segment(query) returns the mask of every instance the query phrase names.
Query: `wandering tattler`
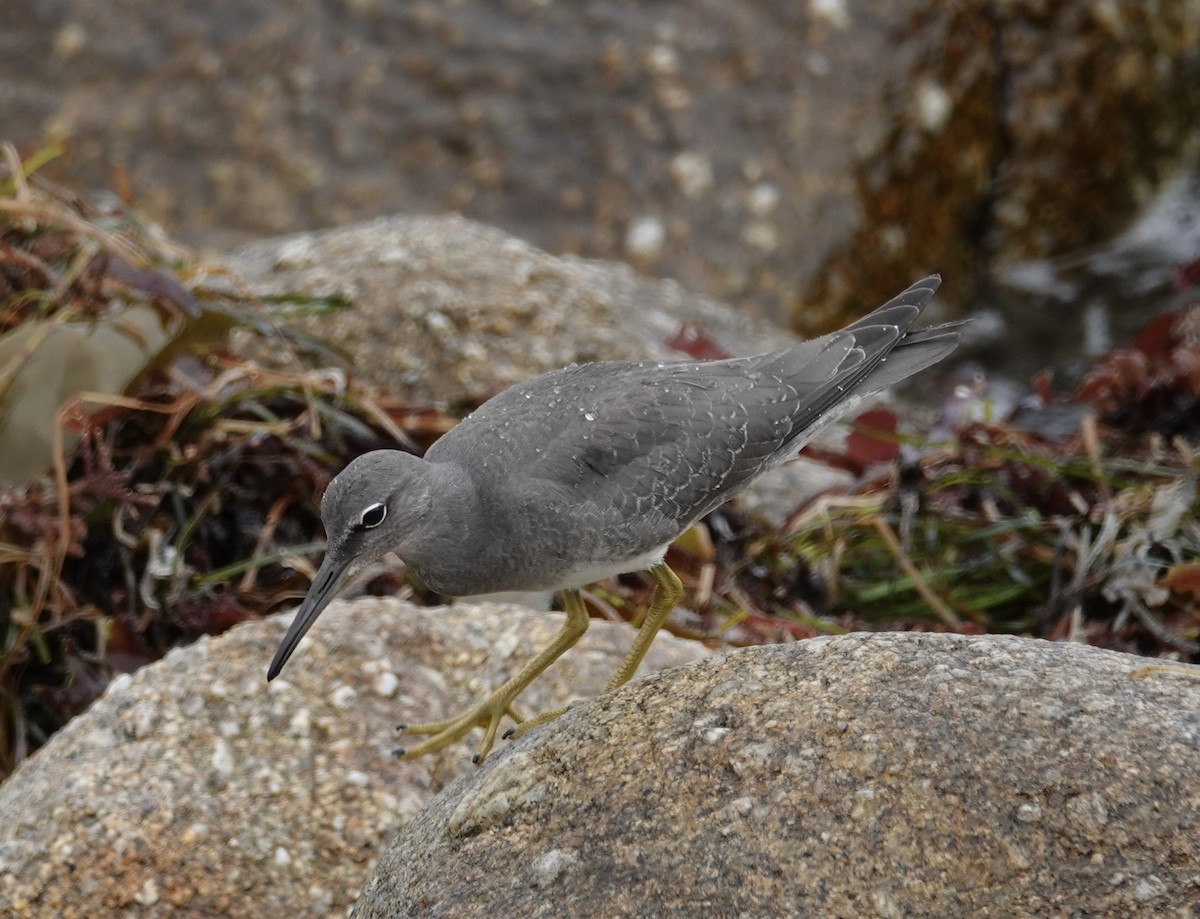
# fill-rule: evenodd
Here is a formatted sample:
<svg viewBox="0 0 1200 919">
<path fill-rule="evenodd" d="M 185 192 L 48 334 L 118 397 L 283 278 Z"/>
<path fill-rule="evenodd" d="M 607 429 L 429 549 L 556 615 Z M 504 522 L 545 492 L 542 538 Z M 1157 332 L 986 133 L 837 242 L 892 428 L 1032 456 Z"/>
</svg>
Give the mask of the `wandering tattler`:
<svg viewBox="0 0 1200 919">
<path fill-rule="evenodd" d="M 607 686 L 610 690 L 628 681 L 683 591 L 679 579 L 663 561 L 668 545 L 695 522 L 767 470 L 792 457 L 819 429 L 873 394 L 941 360 L 958 345 L 957 323 L 909 332 L 941 279 L 936 276 L 918 282 L 882 307 L 839 332 L 760 356 L 707 362 L 603 362 L 569 366 L 512 387 L 495 396 L 440 439 L 420 458 L 398 450 L 372 451 L 352 461 L 328 486 L 320 508 L 329 540 L 326 556 L 268 670 L 273 680 L 348 574 L 392 550 L 434 591 L 452 597 L 507 591 L 562 590 L 567 620 L 555 640 L 498 689 L 458 717 L 403 728 L 426 739 L 396 754 L 410 758 L 442 749 L 479 725 L 486 730 L 475 761 L 489 753 L 499 724 L 521 691 L 584 635 L 589 619 L 578 588 L 611 575 L 648 569 L 656 582 L 655 596 L 627 656 Z M 558 711 L 519 723 L 506 737 L 557 715 Z"/>
</svg>

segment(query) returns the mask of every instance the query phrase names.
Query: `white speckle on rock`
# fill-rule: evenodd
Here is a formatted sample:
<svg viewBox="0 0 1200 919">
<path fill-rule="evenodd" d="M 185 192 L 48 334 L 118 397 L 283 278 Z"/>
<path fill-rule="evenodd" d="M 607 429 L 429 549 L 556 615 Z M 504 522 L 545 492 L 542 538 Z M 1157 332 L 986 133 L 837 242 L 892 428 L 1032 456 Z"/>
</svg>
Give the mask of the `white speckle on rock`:
<svg viewBox="0 0 1200 919">
<path fill-rule="evenodd" d="M 776 228 L 770 223 L 764 220 L 759 219 L 751 222 L 744 228 L 741 235 L 744 242 L 753 248 L 763 252 L 772 252 L 778 248 L 778 234 Z"/>
<path fill-rule="evenodd" d="M 917 120 L 928 131 L 940 131 L 949 118 L 951 108 L 951 98 L 943 85 L 931 80 L 922 80 L 917 87 L 916 92 Z"/>
<path fill-rule="evenodd" d="M 273 859 L 276 866 L 283 867 L 290 865 L 292 860 L 289 851 L 285 848 L 281 846 L 275 848 Z"/>
<path fill-rule="evenodd" d="M 188 826 L 183 832 L 180 838 L 183 845 L 190 846 L 195 845 L 205 840 L 211 835 L 211 829 L 208 824 L 201 822 L 197 822 Z"/>
<path fill-rule="evenodd" d="M 372 683 L 372 689 L 375 694 L 384 698 L 390 698 L 395 695 L 400 685 L 398 677 L 392 671 L 383 671 L 376 676 Z"/>
<path fill-rule="evenodd" d="M 628 228 L 625 239 L 625 248 L 630 255 L 642 259 L 652 259 L 658 257 L 662 252 L 666 236 L 665 226 L 662 220 L 657 217 L 649 216 L 642 216 L 634 220 Z"/>
<path fill-rule="evenodd" d="M 728 727 L 715 726 L 704 729 L 701 735 L 706 742 L 711 744 L 715 744 L 721 741 L 732 730 Z"/>
<path fill-rule="evenodd" d="M 159 707 L 148 700 L 142 700 L 134 705 L 126 716 L 128 728 L 135 739 L 144 739 L 154 734 L 156 726 L 161 718 Z"/>
<path fill-rule="evenodd" d="M 399 246 L 387 246 L 380 249 L 375 256 L 377 261 L 382 264 L 397 265 L 401 265 L 408 264 L 412 259 L 412 253 L 407 247 Z"/>
<path fill-rule="evenodd" d="M 1034 862 L 1027 849 L 1009 838 L 1002 843 L 1003 850 L 1011 867 L 1018 871 L 1028 871 Z"/>
<path fill-rule="evenodd" d="M 515 630 L 506 630 L 496 636 L 492 646 L 493 652 L 497 659 L 510 658 L 522 645 L 521 635 Z"/>
<path fill-rule="evenodd" d="M 893 254 L 900 254 L 907 245 L 907 233 L 903 227 L 893 224 L 889 224 L 880 228 L 878 232 L 880 242 L 884 249 Z"/>
<path fill-rule="evenodd" d="M 646 59 L 647 65 L 650 72 L 657 76 L 669 76 L 679 72 L 679 60 L 676 51 L 670 46 L 663 44 L 657 44 L 650 49 Z"/>
<path fill-rule="evenodd" d="M 877 914 L 883 919 L 897 919 L 904 915 L 903 910 L 890 892 L 882 890 L 874 890 L 870 895 Z"/>
<path fill-rule="evenodd" d="M 531 883 L 534 888 L 543 889 L 551 885 L 568 869 L 579 861 L 579 855 L 573 850 L 556 848 L 548 851 L 534 859 L 531 865 Z"/>
<path fill-rule="evenodd" d="M 808 776 L 816 771 L 816 758 L 811 747 L 797 752 L 787 754 L 783 759 L 780 769 L 782 774 L 794 775 L 799 774 Z"/>
<path fill-rule="evenodd" d="M 351 686 L 344 684 L 340 684 L 331 691 L 329 698 L 330 704 L 336 708 L 342 710 L 346 710 L 353 706 L 357 698 L 357 691 Z"/>
<path fill-rule="evenodd" d="M 1042 811 L 1041 806 L 1033 802 L 1024 802 L 1018 808 L 1016 818 L 1019 822 L 1026 823 L 1032 823 L 1039 822 L 1042 817 Z"/>
<path fill-rule="evenodd" d="M 873 822 L 879 813 L 876 790 L 870 787 L 860 787 L 854 792 L 851 803 L 850 813 L 851 819 Z"/>
<path fill-rule="evenodd" d="M 212 765 L 215 770 L 222 775 L 229 775 L 233 773 L 234 769 L 234 759 L 232 750 L 229 744 L 223 739 L 218 739 L 215 744 L 212 759 Z"/>
<path fill-rule="evenodd" d="M 233 737 L 241 734 L 241 726 L 238 722 L 231 719 L 225 719 L 219 722 L 218 727 L 219 732 L 225 737 Z"/>
<path fill-rule="evenodd" d="M 1133 893 L 1134 897 L 1138 902 L 1145 903 L 1164 894 L 1167 887 L 1162 880 L 1156 876 L 1151 875 L 1137 881 L 1134 886 Z"/>
<path fill-rule="evenodd" d="M 835 28 L 844 29 L 850 25 L 851 21 L 845 0 L 809 0 L 809 11 L 813 18 Z"/>
<path fill-rule="evenodd" d="M 765 216 L 777 208 L 781 196 L 778 187 L 771 183 L 763 182 L 757 184 L 751 189 L 748 202 L 750 211 L 757 216 Z"/>
<path fill-rule="evenodd" d="M 359 770 L 351 770 L 345 773 L 344 778 L 346 784 L 357 787 L 367 787 L 370 782 L 370 777 L 365 773 Z"/>
<path fill-rule="evenodd" d="M 309 912 L 314 915 L 320 910 L 326 911 L 331 908 L 333 901 L 332 894 L 327 890 L 319 885 L 313 884 L 308 888 L 309 908 Z"/>
<path fill-rule="evenodd" d="M 289 723 L 289 733 L 293 736 L 306 736 L 311 732 L 312 724 L 312 715 L 310 710 L 303 706 L 294 713 Z"/>
<path fill-rule="evenodd" d="M 68 60 L 89 45 L 89 35 L 87 30 L 80 22 L 67 22 L 55 34 L 53 44 L 53 52 L 55 57 L 61 60 Z"/>
<path fill-rule="evenodd" d="M 478 362 L 485 360 L 488 357 L 486 348 L 478 342 L 468 340 L 459 342 L 459 352 L 464 358 Z"/>
<path fill-rule="evenodd" d="M 106 689 L 106 695 L 113 695 L 118 694 L 126 690 L 132 684 L 132 675 L 123 673 L 113 678 L 109 683 Z"/>
<path fill-rule="evenodd" d="M 289 240 L 285 240 L 279 245 L 273 270 L 280 271 L 291 270 L 303 268 L 311 268 L 315 266 L 314 249 L 314 241 L 308 237 L 300 237 Z"/>
<path fill-rule="evenodd" d="M 205 649 L 211 639 L 206 634 L 190 645 L 178 646 L 169 650 L 163 659 L 165 663 L 180 665 L 186 665 L 192 655 L 198 651 Z"/>
<path fill-rule="evenodd" d="M 278 676 L 275 680 L 267 684 L 266 691 L 270 694 L 278 695 L 286 693 L 290 691 L 294 688 L 292 683 L 285 678 Z"/>
<path fill-rule="evenodd" d="M 133 895 L 133 899 L 140 904 L 146 907 L 155 905 L 159 900 L 159 893 L 156 882 L 152 878 L 146 880 L 140 889 Z"/>
<path fill-rule="evenodd" d="M 675 156 L 671 161 L 669 168 L 672 176 L 683 194 L 689 198 L 696 198 L 712 188 L 714 183 L 713 167 L 709 158 L 696 152 L 684 152 Z"/>
<path fill-rule="evenodd" d="M 442 313 L 435 310 L 432 310 L 424 315 L 425 322 L 431 331 L 440 332 L 446 332 L 452 330 L 453 324 L 449 318 Z"/>
<path fill-rule="evenodd" d="M 756 773 L 769 760 L 773 752 L 773 746 L 768 743 L 763 742 L 748 744 L 739 751 L 734 754 L 730 762 L 730 768 L 738 775 L 743 777 Z"/>
</svg>

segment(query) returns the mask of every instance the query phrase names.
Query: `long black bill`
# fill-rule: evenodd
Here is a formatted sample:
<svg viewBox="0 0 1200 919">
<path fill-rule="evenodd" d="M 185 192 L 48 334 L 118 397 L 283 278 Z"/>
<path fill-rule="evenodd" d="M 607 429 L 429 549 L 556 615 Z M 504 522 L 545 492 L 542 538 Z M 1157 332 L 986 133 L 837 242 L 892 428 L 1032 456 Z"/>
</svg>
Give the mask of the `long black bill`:
<svg viewBox="0 0 1200 919">
<path fill-rule="evenodd" d="M 283 668 L 303 637 L 335 595 L 349 566 L 349 562 L 334 562 L 327 553 L 314 580 L 298 609 L 293 620 L 270 665 L 267 675 L 268 682 L 274 679 Z"/>
</svg>

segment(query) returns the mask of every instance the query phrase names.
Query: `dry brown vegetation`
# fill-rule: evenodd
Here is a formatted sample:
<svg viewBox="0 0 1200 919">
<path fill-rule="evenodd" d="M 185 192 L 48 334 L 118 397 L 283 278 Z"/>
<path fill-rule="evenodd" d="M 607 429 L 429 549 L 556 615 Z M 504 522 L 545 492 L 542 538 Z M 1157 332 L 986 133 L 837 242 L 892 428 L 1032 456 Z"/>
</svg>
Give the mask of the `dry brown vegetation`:
<svg viewBox="0 0 1200 919">
<path fill-rule="evenodd" d="M 386 445 L 421 451 L 454 421 L 433 409 L 408 405 L 358 384 L 327 350 L 292 371 L 268 369 L 228 348 L 227 333 L 235 324 L 298 354 L 320 346 L 288 335 L 285 311 L 343 309 L 348 304 L 300 298 L 261 304 L 216 279 L 121 204 L 90 206 L 36 180 L 42 152 L 23 161 L 8 147 L 0 171 L 0 336 L 25 335 L 0 362 L 0 424 L 11 423 L 28 404 L 12 393 L 61 330 L 105 328 L 139 346 L 143 355 L 117 391 L 82 391 L 39 420 L 53 448 L 35 474 L 0 487 L 0 777 L 91 702 L 114 675 L 159 658 L 170 648 L 274 610 L 304 592 L 323 543 L 318 499 L 331 476 L 356 454 Z M 690 594 L 670 623 L 675 632 L 715 642 L 756 643 L 859 628 L 992 630 L 1083 641 L 1148 655 L 1200 660 L 1200 533 L 1196 485 L 1200 423 L 1200 307 L 1158 319 L 1128 350 L 1107 356 L 1071 398 L 1056 400 L 1039 380 L 1040 404 L 1074 412 L 1077 422 L 1067 436 L 1038 433 L 1029 416 L 954 425 L 936 446 L 898 437 L 886 412 L 860 417 L 861 431 L 844 454 L 820 457 L 855 474 L 855 485 L 796 507 L 785 527 L 771 527 L 728 506 L 673 547 L 670 559 L 684 576 Z M 633 575 L 593 588 L 588 599 L 596 615 L 634 619 L 649 597 L 649 582 Z M 389 573 L 368 588 L 436 599 Z M 0 452 L 15 449 L 15 438 L 0 434 Z"/>
</svg>

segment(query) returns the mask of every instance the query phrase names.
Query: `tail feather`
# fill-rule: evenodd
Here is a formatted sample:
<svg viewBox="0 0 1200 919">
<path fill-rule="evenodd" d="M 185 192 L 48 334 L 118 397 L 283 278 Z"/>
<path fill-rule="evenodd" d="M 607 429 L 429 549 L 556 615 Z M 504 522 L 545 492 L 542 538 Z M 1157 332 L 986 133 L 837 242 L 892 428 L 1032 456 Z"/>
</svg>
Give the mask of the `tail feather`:
<svg viewBox="0 0 1200 919">
<path fill-rule="evenodd" d="M 864 395 L 885 389 L 938 362 L 955 350 L 959 342 L 959 329 L 966 323 L 959 321 L 932 327 L 905 335 L 854 390 Z"/>
<path fill-rule="evenodd" d="M 912 332 L 908 331 L 940 283 L 940 276 L 934 275 L 919 281 L 871 313 L 840 331 L 800 346 L 781 356 L 780 364 L 790 360 L 803 364 L 793 378 L 806 382 L 821 381 L 811 388 L 791 419 L 791 434 L 784 453 L 790 454 L 828 423 L 852 410 L 867 397 L 897 383 L 944 358 L 957 347 L 961 323 L 951 323 Z M 821 350 L 813 354 L 814 344 Z M 830 373 L 830 363 L 837 365 Z"/>
</svg>

